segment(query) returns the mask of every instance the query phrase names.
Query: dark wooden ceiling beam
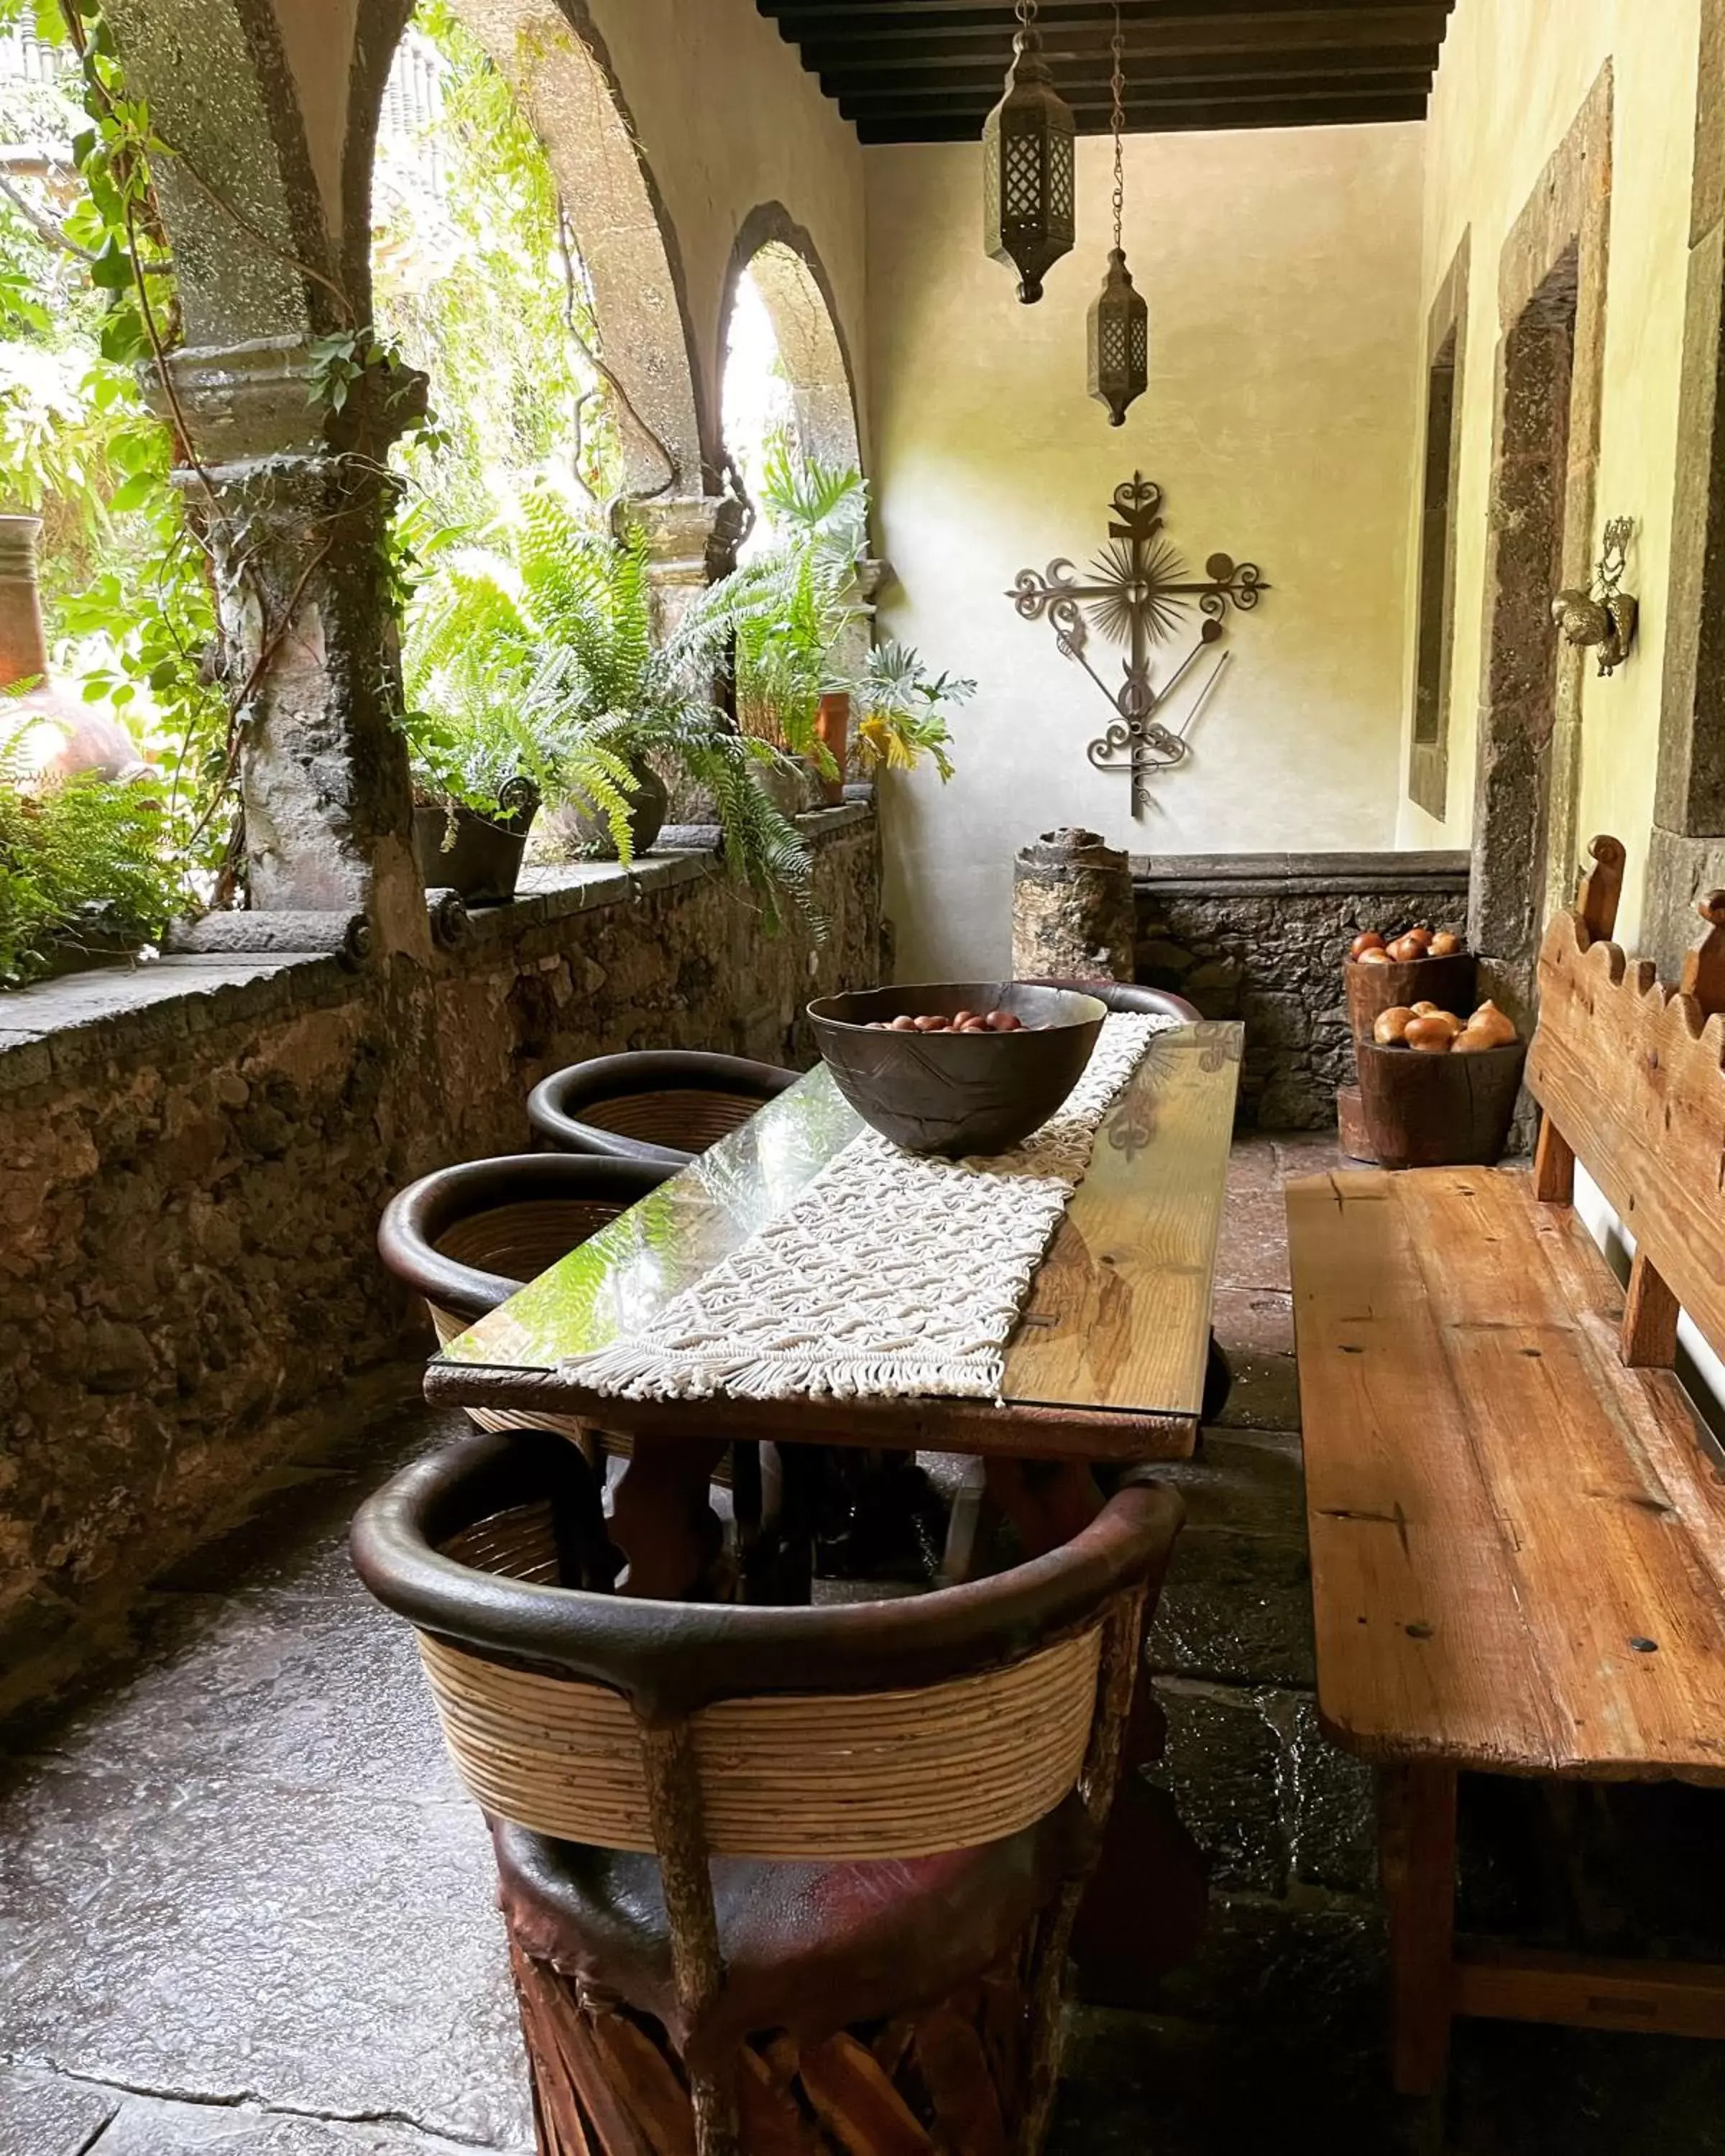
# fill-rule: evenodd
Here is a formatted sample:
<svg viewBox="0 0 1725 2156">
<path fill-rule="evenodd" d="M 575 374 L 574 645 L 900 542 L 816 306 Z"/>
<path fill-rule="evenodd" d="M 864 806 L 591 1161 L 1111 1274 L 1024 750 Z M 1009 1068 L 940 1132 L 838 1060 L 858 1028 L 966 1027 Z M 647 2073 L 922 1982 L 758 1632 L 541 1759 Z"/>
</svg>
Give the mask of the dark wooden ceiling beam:
<svg viewBox="0 0 1725 2156">
<path fill-rule="evenodd" d="M 1430 41 L 1362 42 L 1350 46 L 1326 48 L 1257 42 L 1168 51 L 1128 39 L 1122 56 L 1127 68 L 1180 74 L 1200 68 L 1245 74 L 1281 70 L 1326 69 L 1338 73 L 1391 65 L 1430 65 L 1434 51 Z M 914 69 L 935 80 L 949 75 L 988 74 L 998 82 L 1004 80 L 1009 54 L 976 40 L 906 41 L 886 34 L 865 41 L 808 40 L 801 50 L 809 71 L 822 74 Z M 1044 53 L 1057 78 L 1070 71 L 1107 70 L 1111 58 L 1108 40 L 1049 40 Z"/>
<path fill-rule="evenodd" d="M 1218 98 L 1209 85 L 1194 85 L 1185 90 L 1154 89 L 1129 94 L 1124 102 L 1129 124 L 1133 115 L 1146 116 L 1146 124 L 1153 124 L 1153 116 L 1200 106 L 1213 110 L 1221 104 L 1242 116 L 1235 125 L 1259 124 L 1249 116 L 1266 107 L 1284 108 L 1319 101 L 1343 107 L 1391 97 L 1425 98 L 1430 81 L 1417 77 L 1386 85 L 1340 85 L 1318 82 L 1283 87 L 1263 86 Z M 970 98 L 920 99 L 913 93 L 850 93 L 840 103 L 845 116 L 860 121 L 895 115 L 914 118 L 922 112 L 972 118 L 978 131 L 992 105 L 985 92 Z M 1081 123 L 1089 116 L 1106 125 L 1112 99 L 1106 84 L 1068 99 Z"/>
<path fill-rule="evenodd" d="M 1164 133 L 1418 121 L 1426 116 L 1426 94 L 1355 99 L 1336 99 L 1268 105 L 1246 115 L 1232 101 L 1127 112 L 1127 127 L 1130 133 Z M 980 138 L 981 123 L 976 117 L 936 111 L 881 116 L 854 122 L 864 145 L 898 145 L 975 142 Z M 1106 112 L 1079 116 L 1078 131 L 1084 135 L 1105 136 L 1108 131 Z"/>
<path fill-rule="evenodd" d="M 1122 26 L 1129 38 L 1208 39 L 1219 31 L 1269 42 L 1380 40 L 1425 41 L 1441 37 L 1450 10 L 1448 0 L 1293 0 L 1286 7 L 1266 6 L 1265 0 L 1218 0 L 1214 5 L 1136 7 L 1122 0 Z M 845 36 L 869 38 L 985 38 L 1009 47 L 1015 24 L 1011 5 L 976 6 L 972 0 L 920 0 L 915 11 L 880 0 L 834 0 L 834 5 L 814 7 L 804 0 L 757 0 L 788 41 L 808 42 Z M 1070 37 L 1111 36 L 1112 6 L 1093 0 L 1044 0 L 1038 26 L 1045 44 Z"/>
<path fill-rule="evenodd" d="M 1229 127 L 1301 124 L 1314 106 L 1332 109 L 1339 120 L 1401 118 L 1423 115 L 1453 0 L 1121 0 L 1133 127 L 1200 125 Z M 1015 12 L 1008 0 L 757 0 L 867 141 L 964 139 L 999 97 L 1009 60 Z M 1058 84 L 1086 130 L 1104 120 L 1112 0 L 1041 0 L 1043 46 Z M 1187 116 L 1202 107 L 1209 116 L 1202 123 Z"/>
<path fill-rule="evenodd" d="M 1395 53 L 1358 59 L 1344 70 L 1326 69 L 1304 56 L 1257 56 L 1249 65 L 1230 55 L 1213 61 L 1196 57 L 1151 69 L 1125 69 L 1128 94 L 1147 96 L 1193 89 L 1219 96 L 1286 88 L 1290 93 L 1313 85 L 1325 89 L 1429 90 L 1435 70 L 1414 55 Z M 968 104 L 982 96 L 991 107 L 1002 93 L 999 79 L 986 70 L 943 71 L 937 74 L 913 68 L 819 69 L 820 85 L 830 98 L 894 95 L 915 100 L 946 98 Z M 1063 97 L 1074 103 L 1107 90 L 1111 76 L 1106 63 L 1057 70 L 1056 80 Z"/>
<path fill-rule="evenodd" d="M 865 16 L 882 21 L 905 22 L 930 16 L 1012 21 L 1015 13 L 1013 0 L 757 0 L 761 13 L 775 20 L 828 19 L 844 15 Z M 1209 21 L 1232 14 L 1271 18 L 1324 13 L 1360 16 L 1384 12 L 1396 0 L 1122 0 L 1122 18 L 1128 24 L 1163 18 Z M 1112 0 L 1039 0 L 1039 20 L 1042 27 L 1076 19 L 1112 21 Z M 1440 6 L 1443 0 L 1426 0 L 1428 5 Z"/>
</svg>

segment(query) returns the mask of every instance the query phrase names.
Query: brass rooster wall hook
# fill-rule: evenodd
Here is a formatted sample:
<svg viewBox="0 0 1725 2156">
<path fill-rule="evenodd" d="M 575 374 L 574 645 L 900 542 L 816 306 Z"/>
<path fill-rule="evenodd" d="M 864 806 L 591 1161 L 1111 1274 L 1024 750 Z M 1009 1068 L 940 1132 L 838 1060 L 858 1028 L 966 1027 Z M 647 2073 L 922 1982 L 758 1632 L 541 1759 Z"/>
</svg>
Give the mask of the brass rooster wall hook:
<svg viewBox="0 0 1725 2156">
<path fill-rule="evenodd" d="M 1609 676 L 1627 659 L 1635 631 L 1639 601 L 1620 588 L 1626 566 L 1627 545 L 1634 530 L 1633 520 L 1623 516 L 1609 521 L 1603 534 L 1602 552 L 1592 588 L 1562 590 L 1552 602 L 1553 618 L 1569 645 L 1598 650 L 1599 675 Z"/>
</svg>

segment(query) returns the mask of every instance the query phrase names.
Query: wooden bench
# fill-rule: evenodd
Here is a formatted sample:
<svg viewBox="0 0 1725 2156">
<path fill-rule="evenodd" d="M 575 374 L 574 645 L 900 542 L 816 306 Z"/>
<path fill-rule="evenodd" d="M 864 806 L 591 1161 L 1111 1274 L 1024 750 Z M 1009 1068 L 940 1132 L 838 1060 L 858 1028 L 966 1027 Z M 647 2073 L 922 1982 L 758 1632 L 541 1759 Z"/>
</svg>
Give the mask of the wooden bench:
<svg viewBox="0 0 1725 2156">
<path fill-rule="evenodd" d="M 1553 921 L 1539 960 L 1540 1013 L 1527 1080 L 1544 1114 L 1534 1168 L 1339 1173 L 1291 1184 L 1287 1194 L 1305 1448 L 1321 1722 L 1332 1740 L 1380 1768 L 1380 1864 L 1389 1921 L 1397 2087 L 1411 2094 L 1440 2087 L 1455 2014 L 1725 2037 L 1725 1969 L 1538 1953 L 1454 1937 L 1456 1775 L 1461 1771 L 1602 1781 L 1673 1779 L 1725 1784 L 1725 1471 L 1673 1369 L 1680 1307 L 1717 1350 L 1725 1341 L 1725 900 L 1717 893 L 1700 908 L 1712 927 L 1675 993 L 1611 943 L 1624 849 L 1599 839 L 1579 909 Z M 1579 1159 L 1638 1245 L 1625 1292 L 1572 1204 Z"/>
</svg>

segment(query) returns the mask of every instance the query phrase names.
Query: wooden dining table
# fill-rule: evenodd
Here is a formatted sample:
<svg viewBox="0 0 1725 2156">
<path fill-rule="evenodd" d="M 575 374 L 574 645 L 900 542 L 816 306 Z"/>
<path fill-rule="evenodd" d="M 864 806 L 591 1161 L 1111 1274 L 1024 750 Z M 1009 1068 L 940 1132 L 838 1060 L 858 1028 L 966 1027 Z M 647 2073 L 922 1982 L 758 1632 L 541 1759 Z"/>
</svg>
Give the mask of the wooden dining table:
<svg viewBox="0 0 1725 2156">
<path fill-rule="evenodd" d="M 427 1372 L 429 1399 L 618 1436 L 629 1455 L 613 1494 L 612 1537 L 627 1561 L 619 1591 L 673 1599 L 699 1594 L 714 1543 L 709 1478 L 732 1439 L 966 1454 L 984 1461 L 988 1490 L 1032 1556 L 1065 1541 L 1098 1510 L 1097 1465 L 1185 1458 L 1194 1450 L 1209 1363 L 1212 1291 L 1242 1045 L 1240 1025 L 1214 1021 L 1159 1031 L 1099 1126 L 1091 1162 L 1039 1265 L 1007 1349 L 999 1398 L 621 1399 L 583 1384 L 578 1358 L 624 1341 L 795 1201 L 864 1127 L 823 1065 L 446 1347 Z"/>
<path fill-rule="evenodd" d="M 1094 1517 L 1102 1502 L 1096 1468 L 1188 1458 L 1196 1447 L 1211 1350 L 1210 1310 L 1243 1040 L 1240 1024 L 1210 1021 L 1159 1031 L 1099 1126 L 1091 1161 L 1035 1272 L 1009 1346 L 999 1398 L 621 1399 L 583 1385 L 577 1358 L 624 1341 L 795 1201 L 864 1127 L 823 1065 L 812 1071 L 733 1133 L 444 1348 L 426 1373 L 427 1396 L 535 1425 L 620 1439 L 628 1455 L 612 1490 L 608 1538 L 628 1560 L 616 1591 L 672 1600 L 711 1593 L 721 1532 L 711 1508 L 711 1477 L 733 1440 L 740 1460 L 768 1440 L 794 1460 L 809 1445 L 967 1454 L 981 1465 L 988 1500 L 1012 1521 L 1027 1558 L 1057 1547 Z M 1158 1979 L 1194 1952 L 1207 1917 L 1207 1866 L 1167 1794 L 1146 1774 L 1161 1756 L 1166 1724 L 1152 1686 L 1136 1689 L 1115 1804 L 1071 1944 L 1081 1995 L 1102 2004 L 1147 2004 Z"/>
</svg>

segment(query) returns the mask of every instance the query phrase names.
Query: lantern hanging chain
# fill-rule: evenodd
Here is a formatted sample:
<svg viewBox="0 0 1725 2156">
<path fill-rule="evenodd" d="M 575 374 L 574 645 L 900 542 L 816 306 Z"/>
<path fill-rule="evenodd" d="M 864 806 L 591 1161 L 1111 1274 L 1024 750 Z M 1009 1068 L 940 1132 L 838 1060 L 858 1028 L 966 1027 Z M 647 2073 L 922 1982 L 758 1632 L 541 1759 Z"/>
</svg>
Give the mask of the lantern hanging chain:
<svg viewBox="0 0 1725 2156">
<path fill-rule="evenodd" d="M 1122 251 L 1124 192 L 1123 160 L 1124 98 L 1124 43 L 1119 0 L 1114 0 L 1113 18 L 1111 90 L 1112 105 L 1111 126 L 1113 136 L 1114 167 L 1112 207 L 1115 249 Z"/>
</svg>

